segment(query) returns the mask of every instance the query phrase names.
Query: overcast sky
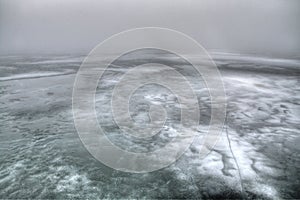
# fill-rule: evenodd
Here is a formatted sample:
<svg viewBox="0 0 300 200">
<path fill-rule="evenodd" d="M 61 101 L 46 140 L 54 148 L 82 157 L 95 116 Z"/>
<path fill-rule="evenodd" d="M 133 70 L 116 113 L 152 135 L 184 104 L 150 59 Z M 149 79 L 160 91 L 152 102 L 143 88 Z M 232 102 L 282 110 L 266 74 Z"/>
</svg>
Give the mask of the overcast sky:
<svg viewBox="0 0 300 200">
<path fill-rule="evenodd" d="M 300 55 L 300 0 L 294 0 L 180 0 L 62 0 L 0 0 L 0 54 L 47 53 L 81 53 L 86 54 L 96 45 L 111 35 L 127 29 L 148 26 L 154 26 L 170 28 L 188 34 L 209 50 L 262 54 L 287 57 Z"/>
</svg>

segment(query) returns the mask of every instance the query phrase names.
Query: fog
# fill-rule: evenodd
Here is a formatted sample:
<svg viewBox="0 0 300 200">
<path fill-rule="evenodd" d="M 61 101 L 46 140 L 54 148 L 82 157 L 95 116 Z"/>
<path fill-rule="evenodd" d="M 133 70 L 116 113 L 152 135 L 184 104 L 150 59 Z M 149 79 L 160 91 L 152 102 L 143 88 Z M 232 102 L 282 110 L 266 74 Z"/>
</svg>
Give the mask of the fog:
<svg viewBox="0 0 300 200">
<path fill-rule="evenodd" d="M 247 0 L 229 0 L 225 1 L 211 0 L 198 1 L 194 0 L 183 1 L 175 0 L 154 0 L 150 1 L 130 0 L 125 1 L 119 0 L 66 0 L 62 1 L 58 0 L 0 0 L 0 54 L 4 55 L 15 54 L 71 54 L 75 53 L 86 54 L 96 45 L 108 37 L 121 31 L 137 27 L 154 26 L 174 29 L 187 34 L 195 39 L 207 49 L 211 51 L 218 51 L 261 54 L 282 57 L 292 57 L 300 55 L 300 1 L 296 0 Z"/>
</svg>

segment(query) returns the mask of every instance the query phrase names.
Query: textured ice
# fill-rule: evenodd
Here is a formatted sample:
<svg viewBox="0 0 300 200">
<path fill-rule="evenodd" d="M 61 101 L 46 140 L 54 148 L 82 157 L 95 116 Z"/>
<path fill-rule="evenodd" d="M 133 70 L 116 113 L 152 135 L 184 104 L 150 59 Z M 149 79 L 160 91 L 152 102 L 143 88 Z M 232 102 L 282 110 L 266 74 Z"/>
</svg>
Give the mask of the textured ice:
<svg viewBox="0 0 300 200">
<path fill-rule="evenodd" d="M 300 104 L 300 68 L 299 61 L 214 53 L 213 57 L 222 73 L 227 96 L 227 122 L 222 136 L 210 154 L 203 159 L 198 158 L 202 140 L 206 130 L 210 116 L 209 96 L 202 83 L 187 72 L 196 87 L 198 98 L 201 104 L 201 122 L 199 127 L 192 127 L 184 131 L 196 131 L 199 137 L 177 162 L 168 167 L 152 173 L 140 174 L 125 173 L 108 168 L 92 157 L 85 149 L 77 136 L 73 121 L 71 106 L 72 89 L 76 72 L 83 58 L 74 56 L 52 57 L 1 57 L 0 72 L 0 198 L 111 198 L 254 198 L 272 199 L 283 198 L 300 198 L 299 190 L 300 186 Z M 158 148 L 178 134 L 177 116 L 180 108 L 175 96 L 162 88 L 142 88 L 132 97 L 135 103 L 130 107 L 134 120 L 140 123 L 148 123 L 147 106 L 137 102 L 147 101 L 164 106 L 172 117 L 155 139 L 155 143 L 150 145 L 144 142 L 122 138 L 111 119 L 110 106 L 110 91 L 118 80 L 118 76 L 126 72 L 124 68 L 112 68 L 102 80 L 103 85 L 97 89 L 96 106 L 99 113 L 98 118 L 105 127 L 111 140 L 122 147 L 135 151 L 146 151 Z M 168 59 L 169 65 L 182 66 L 180 62 L 170 56 L 160 55 L 159 59 Z M 138 63 L 137 57 L 129 57 L 118 64 Z M 147 59 L 147 55 L 143 55 L 140 59 Z"/>
</svg>

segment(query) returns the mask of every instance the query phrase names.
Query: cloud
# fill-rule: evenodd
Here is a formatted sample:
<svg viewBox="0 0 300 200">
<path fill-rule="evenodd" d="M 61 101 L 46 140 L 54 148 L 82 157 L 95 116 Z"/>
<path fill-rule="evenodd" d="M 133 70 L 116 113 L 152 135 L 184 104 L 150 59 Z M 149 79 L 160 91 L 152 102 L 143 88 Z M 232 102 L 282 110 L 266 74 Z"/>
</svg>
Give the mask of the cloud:
<svg viewBox="0 0 300 200">
<path fill-rule="evenodd" d="M 240 0 L 229 0 L 225 1 L 211 0 L 198 1 L 194 0 L 181 1 L 177 0 L 155 0 L 149 1 L 129 0 L 125 1 L 119 0 L 66 0 L 62 1 L 56 0 L 29 0 L 25 1 L 17 0 L 0 0 L 0 54 L 19 53 L 87 53 L 96 45 L 111 35 L 127 29 L 148 26 L 156 26 L 174 29 L 188 34 L 208 49 L 246 53 L 268 54 L 280 56 L 291 56 L 300 54 L 300 25 L 297 21 L 300 17 L 300 2 L 296 0 L 254 0 L 250 1 Z"/>
</svg>

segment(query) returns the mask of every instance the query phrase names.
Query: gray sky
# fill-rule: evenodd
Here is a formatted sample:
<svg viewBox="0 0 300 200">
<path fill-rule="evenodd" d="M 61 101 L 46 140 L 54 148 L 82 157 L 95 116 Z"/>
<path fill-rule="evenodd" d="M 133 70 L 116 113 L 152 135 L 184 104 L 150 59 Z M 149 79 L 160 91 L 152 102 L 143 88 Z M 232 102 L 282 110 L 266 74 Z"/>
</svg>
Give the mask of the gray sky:
<svg viewBox="0 0 300 200">
<path fill-rule="evenodd" d="M 177 0 L 90 0 L 0 0 L 0 54 L 47 53 L 82 53 L 86 54 L 96 45 L 111 35 L 127 29 L 148 26 L 154 26 L 170 28 L 188 34 L 209 50 L 226 51 L 246 53 L 253 53 L 287 57 L 300 55 L 300 0 L 294 0 Z"/>
</svg>

